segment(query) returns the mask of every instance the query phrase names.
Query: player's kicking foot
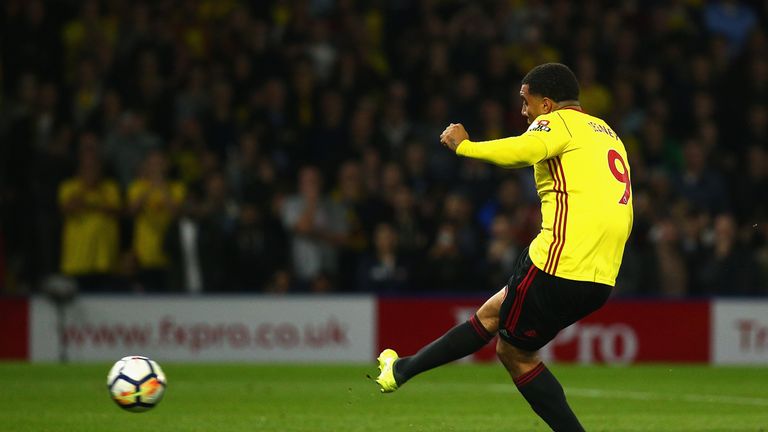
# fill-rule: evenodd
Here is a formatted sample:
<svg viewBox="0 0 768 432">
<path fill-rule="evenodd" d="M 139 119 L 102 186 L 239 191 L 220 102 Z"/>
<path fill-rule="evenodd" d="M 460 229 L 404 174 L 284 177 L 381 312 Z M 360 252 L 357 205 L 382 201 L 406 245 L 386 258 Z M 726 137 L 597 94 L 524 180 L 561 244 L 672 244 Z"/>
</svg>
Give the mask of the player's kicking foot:
<svg viewBox="0 0 768 432">
<path fill-rule="evenodd" d="M 379 376 L 374 380 L 381 388 L 381 393 L 388 393 L 393 392 L 398 389 L 398 385 L 395 379 L 393 370 L 395 362 L 398 360 L 399 356 L 393 349 L 386 349 L 382 351 L 377 359 L 378 361 L 380 372 Z"/>
</svg>

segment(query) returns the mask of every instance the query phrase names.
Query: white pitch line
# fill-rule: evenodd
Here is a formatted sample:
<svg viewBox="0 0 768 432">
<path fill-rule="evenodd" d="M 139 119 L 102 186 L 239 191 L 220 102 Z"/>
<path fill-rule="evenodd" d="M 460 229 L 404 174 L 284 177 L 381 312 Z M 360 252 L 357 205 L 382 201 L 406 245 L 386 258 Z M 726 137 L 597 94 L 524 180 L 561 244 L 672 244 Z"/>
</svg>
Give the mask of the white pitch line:
<svg viewBox="0 0 768 432">
<path fill-rule="evenodd" d="M 763 406 L 768 407 L 768 398 L 747 397 L 700 394 L 690 394 L 672 395 L 650 392 L 615 390 L 609 390 L 589 388 L 565 388 L 566 395 L 573 396 L 599 398 L 613 398 L 633 400 L 652 401 L 658 400 L 669 401 L 679 401 L 696 403 L 707 402 L 705 403 Z M 510 386 L 506 386 L 496 385 L 498 391 L 510 391 Z"/>
</svg>

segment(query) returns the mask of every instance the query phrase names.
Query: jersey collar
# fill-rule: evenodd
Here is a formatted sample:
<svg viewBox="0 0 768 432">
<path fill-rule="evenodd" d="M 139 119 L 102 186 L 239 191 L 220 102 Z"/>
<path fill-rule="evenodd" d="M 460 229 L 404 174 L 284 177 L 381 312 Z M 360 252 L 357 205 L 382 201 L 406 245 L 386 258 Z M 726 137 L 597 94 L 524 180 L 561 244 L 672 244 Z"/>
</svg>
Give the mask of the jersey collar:
<svg viewBox="0 0 768 432">
<path fill-rule="evenodd" d="M 582 107 L 578 106 L 566 106 L 568 107 L 559 108 L 562 110 L 573 110 L 584 113 L 584 111 Z"/>
</svg>

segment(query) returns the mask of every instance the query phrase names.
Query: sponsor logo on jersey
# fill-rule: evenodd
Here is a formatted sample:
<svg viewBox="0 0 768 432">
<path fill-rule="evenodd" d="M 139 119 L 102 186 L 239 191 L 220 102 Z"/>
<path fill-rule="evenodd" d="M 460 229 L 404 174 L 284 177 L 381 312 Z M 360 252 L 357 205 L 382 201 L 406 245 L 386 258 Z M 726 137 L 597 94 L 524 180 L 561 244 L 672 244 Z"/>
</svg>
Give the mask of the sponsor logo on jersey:
<svg viewBox="0 0 768 432">
<path fill-rule="evenodd" d="M 548 125 L 550 124 L 549 120 L 537 120 L 529 129 L 529 131 L 540 131 L 547 132 L 551 131 L 551 130 Z"/>
</svg>

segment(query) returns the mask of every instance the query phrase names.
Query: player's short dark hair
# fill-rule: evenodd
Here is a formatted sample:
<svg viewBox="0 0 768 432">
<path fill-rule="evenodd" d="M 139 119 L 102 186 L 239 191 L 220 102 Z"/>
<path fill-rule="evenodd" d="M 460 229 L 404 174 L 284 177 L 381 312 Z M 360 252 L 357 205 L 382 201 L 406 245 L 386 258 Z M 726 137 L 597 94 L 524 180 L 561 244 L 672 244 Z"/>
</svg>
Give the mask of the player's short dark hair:
<svg viewBox="0 0 768 432">
<path fill-rule="evenodd" d="M 528 93 L 546 97 L 556 102 L 570 100 L 578 100 L 579 94 L 579 85 L 575 75 L 568 66 L 558 63 L 546 63 L 537 66 L 530 70 L 522 80 L 522 84 L 529 86 Z"/>
</svg>

